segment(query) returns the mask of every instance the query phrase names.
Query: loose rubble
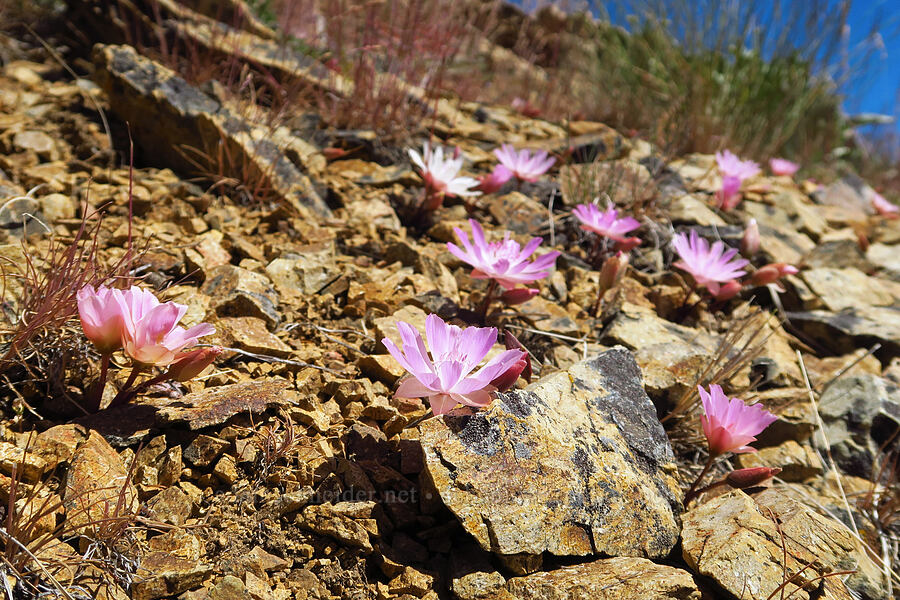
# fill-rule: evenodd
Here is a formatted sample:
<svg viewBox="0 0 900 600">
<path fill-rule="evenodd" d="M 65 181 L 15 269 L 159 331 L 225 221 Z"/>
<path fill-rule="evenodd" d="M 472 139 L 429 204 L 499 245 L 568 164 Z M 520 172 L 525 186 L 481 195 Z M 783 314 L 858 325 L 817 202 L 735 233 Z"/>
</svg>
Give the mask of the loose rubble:
<svg viewBox="0 0 900 600">
<path fill-rule="evenodd" d="M 130 404 L 86 415 L 81 398 L 96 376 L 96 355 L 71 327 L 56 333 L 72 353 L 27 358 L 46 381 L 13 369 L 0 435 L 0 502 L 32 527 L 17 530 L 56 578 L 75 577 L 97 597 L 190 600 L 325 598 L 505 600 L 776 598 L 782 586 L 786 597 L 886 600 L 891 589 L 879 536 L 899 535 L 879 522 L 873 498 L 885 491 L 877 479 L 900 429 L 900 220 L 885 220 L 872 209 L 873 190 L 855 177 L 838 178 L 820 189 L 785 177 L 754 176 L 742 183 L 743 202 L 729 213 L 715 208 L 722 181 L 711 155 L 663 158 L 649 145 L 596 122 L 531 119 L 507 107 L 439 100 L 428 131 L 411 131 L 409 148 L 433 138 L 466 156 L 466 174 L 487 174 L 495 162 L 490 150 L 504 141 L 555 153 L 560 162 L 538 182 L 511 183 L 469 203 L 447 198 L 434 214 L 417 221 L 410 215 L 423 185 L 401 145 L 384 143 L 374 131 L 311 126 L 309 113 L 270 128 L 212 84 L 196 84 L 130 44 L 106 1 L 78 0 L 72 14 L 98 44 L 73 57 L 75 78 L 38 45 L 0 36 L 0 263 L 18 276 L 4 277 L 0 313 L 7 327 L 26 301 L 26 258 L 47 257 L 53 239 L 72 240 L 86 211 L 105 207 L 94 234 L 103 262 L 131 256 L 142 286 L 187 306 L 184 324 L 213 323 L 223 353 L 216 363 L 191 381 L 154 386 Z M 485 410 L 430 417 L 427 403 L 393 394 L 406 372 L 379 340 L 401 343 L 398 320 L 423 331 L 427 315 L 470 325 L 488 287 L 445 247 L 475 217 L 493 241 L 507 231 L 522 245 L 536 235 L 561 256 L 533 299 L 486 314 L 484 323 L 513 333 L 529 352 L 536 380 L 498 396 Z M 121 6 L 137 28 L 178 34 L 228 57 L 241 41 L 240 64 L 346 95 L 355 92 L 316 61 L 294 51 L 277 56 L 276 34 L 255 18 L 232 24 L 215 21 L 249 10 L 242 2 L 181 4 L 160 2 L 163 23 L 146 18 L 143 1 Z M 715 379 L 733 393 L 755 398 L 778 417 L 748 453 L 713 468 L 717 477 L 732 467 L 781 467 L 779 479 L 744 491 L 718 487 L 684 506 L 684 493 L 703 462 L 697 402 L 682 404 Z M 591 244 L 570 210 L 601 192 L 581 198 L 568 183 L 588 173 L 591 186 L 614 174 L 639 183 L 650 202 L 635 232 L 652 242 L 634 249 L 629 270 L 599 301 Z M 692 289 L 673 268 L 672 235 L 693 229 L 736 248 L 751 217 L 759 223 L 760 247 L 752 263 L 789 262 L 801 271 L 719 303 Z M 199 178 L 188 147 L 212 157 L 223 147 L 268 194 L 264 202 L 224 180 Z M 611 200 L 626 207 L 634 191 L 611 190 Z M 110 386 L 122 386 L 126 377 L 115 360 Z M 133 170 L 127 166 L 129 130 L 137 152 Z M 421 98 L 422 90 L 403 84 L 403 97 Z"/>
</svg>

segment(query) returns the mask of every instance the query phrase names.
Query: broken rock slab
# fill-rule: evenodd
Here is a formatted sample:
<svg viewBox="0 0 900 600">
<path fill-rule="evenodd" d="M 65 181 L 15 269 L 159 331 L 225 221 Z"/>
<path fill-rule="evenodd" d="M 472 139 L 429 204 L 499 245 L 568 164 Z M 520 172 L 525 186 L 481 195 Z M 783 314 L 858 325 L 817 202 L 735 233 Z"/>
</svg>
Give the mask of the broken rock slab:
<svg viewBox="0 0 900 600">
<path fill-rule="evenodd" d="M 97 45 L 94 51 L 98 82 L 109 97 L 112 110 L 121 120 L 129 122 L 137 145 L 141 150 L 167 166 L 187 173 L 196 172 L 196 166 L 187 157 L 198 152 L 214 156 L 219 145 L 224 145 L 231 160 L 270 188 L 273 194 L 305 217 L 330 217 L 331 212 L 310 181 L 261 128 L 245 120 L 162 65 L 140 55 L 131 46 Z"/>
<path fill-rule="evenodd" d="M 843 524 L 815 513 L 789 498 L 779 490 L 773 488 L 752 497 L 739 490 L 732 491 L 693 508 L 685 514 L 682 536 L 683 558 L 694 572 L 712 579 L 727 592 L 746 600 L 765 600 L 778 596 L 779 588 L 786 579 L 790 582 L 784 588 L 785 597 L 807 600 L 816 598 L 847 599 L 852 597 L 846 588 L 851 587 L 873 600 L 887 600 L 878 571 L 852 534 Z M 853 577 L 844 582 L 842 577 L 825 576 L 836 571 L 856 571 Z"/>
<path fill-rule="evenodd" d="M 128 446 L 148 439 L 154 431 L 168 427 L 185 427 L 192 431 L 223 424 L 238 413 L 260 414 L 268 409 L 296 404 L 295 394 L 286 380 L 272 379 L 264 381 L 249 381 L 207 388 L 176 399 L 162 397 L 140 398 L 134 403 L 102 411 L 78 419 L 77 423 L 99 432 L 112 444 L 118 447 Z"/>
<path fill-rule="evenodd" d="M 469 416 L 444 416 L 427 421 L 420 426 L 420 439 L 425 453 L 427 480 L 434 487 L 445 504 L 484 549 L 502 555 L 588 555 L 602 553 L 614 556 L 659 557 L 667 555 L 678 540 L 681 497 L 672 450 L 652 404 L 641 384 L 641 372 L 630 352 L 623 348 L 614 348 L 516 391 L 501 395 L 488 409 Z"/>
<path fill-rule="evenodd" d="M 819 310 L 786 313 L 789 322 L 826 349 L 839 354 L 848 354 L 861 347 L 870 347 L 877 342 L 883 346 L 876 354 L 885 364 L 892 358 L 900 355 L 900 306 L 874 306 L 864 305 L 846 308 L 838 312 Z"/>
</svg>

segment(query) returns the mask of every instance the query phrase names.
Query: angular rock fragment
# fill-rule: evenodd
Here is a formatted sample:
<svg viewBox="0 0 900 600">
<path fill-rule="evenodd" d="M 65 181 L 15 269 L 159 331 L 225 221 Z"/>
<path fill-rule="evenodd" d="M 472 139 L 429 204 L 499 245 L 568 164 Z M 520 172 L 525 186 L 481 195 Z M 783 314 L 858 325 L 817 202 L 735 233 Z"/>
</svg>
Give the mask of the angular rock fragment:
<svg viewBox="0 0 900 600">
<path fill-rule="evenodd" d="M 854 268 L 816 268 L 803 271 L 801 275 L 805 282 L 827 308 L 832 311 L 864 306 L 900 306 L 900 284 L 868 276 Z"/>
<path fill-rule="evenodd" d="M 876 456 L 886 443 L 896 444 L 896 433 L 900 427 L 900 389 L 892 381 L 873 375 L 846 375 L 837 380 L 824 391 L 819 402 L 819 411 L 825 427 L 824 432 L 835 461 L 849 473 L 869 475 L 872 471 Z M 821 433 L 816 434 L 820 447 L 825 445 Z"/>
<path fill-rule="evenodd" d="M 250 381 L 225 386 L 213 387 L 186 395 L 176 402 L 159 400 L 157 416 L 160 425 L 183 425 L 192 430 L 196 430 L 223 423 L 238 413 L 245 412 L 262 413 L 268 408 L 290 404 L 290 398 L 287 392 L 288 382 L 283 380 L 272 379 L 264 381 Z"/>
<path fill-rule="evenodd" d="M 152 551 L 143 557 L 134 582 L 131 588 L 131 597 L 135 600 L 153 600 L 157 598 L 170 597 L 199 586 L 212 572 L 212 567 L 195 559 L 183 558 L 165 551 Z"/>
<path fill-rule="evenodd" d="M 625 303 L 617 315 L 606 329 L 601 339 L 602 343 L 618 343 L 636 351 L 652 345 L 669 344 L 687 346 L 700 352 L 706 351 L 710 356 L 717 346 L 717 339 L 704 331 L 680 325 L 659 317 L 653 309 L 635 304 Z"/>
<path fill-rule="evenodd" d="M 322 535 L 331 537 L 349 546 L 360 549 L 367 553 L 373 550 L 366 525 L 377 530 L 374 519 L 369 518 L 374 502 L 340 502 L 336 504 L 321 504 L 307 507 L 298 517 L 297 521 L 301 527 Z"/>
<path fill-rule="evenodd" d="M 427 475 L 446 505 L 484 549 L 503 555 L 526 554 L 587 555 L 599 553 L 623 556 L 656 557 L 667 555 L 678 539 L 681 492 L 676 481 L 673 453 L 653 406 L 641 386 L 640 371 L 630 353 L 618 347 L 541 380 L 522 390 L 501 395 L 488 409 L 469 416 L 446 416 L 429 420 L 420 426 L 421 442 L 425 452 Z"/>
<path fill-rule="evenodd" d="M 232 265 L 223 265 L 210 270 L 202 291 L 213 298 L 212 305 L 220 316 L 238 317 L 249 316 L 263 319 L 271 326 L 277 325 L 282 318 L 277 308 L 279 297 L 266 276 Z"/>
<path fill-rule="evenodd" d="M 619 557 L 599 560 L 593 562 L 564 567 L 554 570 L 511 579 L 507 582 L 508 598 L 519 600 L 699 600 L 701 595 L 689 572 L 673 567 L 656 564 L 646 559 L 629 557 Z"/>
<path fill-rule="evenodd" d="M 67 511 L 67 526 L 76 531 L 84 531 L 87 535 L 103 520 L 122 518 L 128 519 L 137 510 L 137 493 L 128 477 L 128 472 L 122 459 L 103 437 L 93 430 L 87 438 L 76 450 L 70 462 L 70 466 L 66 474 L 63 495 L 63 502 Z"/>
</svg>

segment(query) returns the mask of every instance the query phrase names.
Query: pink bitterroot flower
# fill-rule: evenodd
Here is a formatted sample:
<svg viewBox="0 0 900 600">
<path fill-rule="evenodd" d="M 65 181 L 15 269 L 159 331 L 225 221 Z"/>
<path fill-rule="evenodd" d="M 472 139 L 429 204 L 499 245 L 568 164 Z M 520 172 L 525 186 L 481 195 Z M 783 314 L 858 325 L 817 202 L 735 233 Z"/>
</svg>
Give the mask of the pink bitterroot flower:
<svg viewBox="0 0 900 600">
<path fill-rule="evenodd" d="M 125 322 L 119 300 L 123 292 L 117 289 L 113 289 L 101 286 L 95 290 L 93 286 L 87 284 L 77 292 L 77 306 L 82 327 L 86 337 L 90 340 L 101 354 L 108 355 L 122 347 L 122 341 Z"/>
<path fill-rule="evenodd" d="M 742 199 L 740 191 L 742 180 L 735 176 L 727 175 L 722 178 L 722 188 L 716 192 L 717 205 L 724 211 L 729 211 L 733 209 L 739 204 Z"/>
<path fill-rule="evenodd" d="M 506 233 L 503 240 L 489 243 L 485 240 L 484 231 L 477 221 L 470 218 L 469 222 L 472 229 L 472 242 L 467 234 L 459 228 L 454 228 L 454 232 L 463 246 L 464 250 L 452 243 L 447 243 L 448 250 L 455 256 L 473 267 L 472 276 L 477 279 L 493 279 L 506 290 L 510 290 L 518 284 L 527 284 L 548 276 L 560 252 L 552 251 L 542 255 L 532 261 L 528 260 L 542 242 L 542 238 L 532 238 L 524 248 L 510 238 L 510 232 Z"/>
<path fill-rule="evenodd" d="M 713 296 L 717 295 L 720 290 L 720 284 L 740 277 L 746 273 L 742 268 L 750 262 L 745 259 L 732 260 L 738 252 L 737 248 L 725 250 L 725 244 L 721 241 L 716 241 L 711 247 L 707 240 L 699 236 L 695 230 L 691 230 L 690 236 L 684 233 L 676 235 L 672 243 L 681 260 L 673 264 L 692 275 L 697 285 L 706 287 Z"/>
<path fill-rule="evenodd" d="M 900 217 L 900 208 L 887 200 L 880 194 L 876 192 L 873 192 L 871 199 L 873 207 L 881 216 L 892 219 Z"/>
<path fill-rule="evenodd" d="M 536 151 L 533 155 L 527 150 L 516 151 L 511 144 L 503 144 L 500 149 L 495 149 L 493 152 L 503 166 L 510 170 L 514 176 L 523 181 L 534 182 L 550 168 L 556 161 L 555 157 L 550 157 L 546 151 Z"/>
<path fill-rule="evenodd" d="M 478 372 L 472 372 L 489 352 L 497 339 L 497 328 L 470 327 L 465 329 L 446 323 L 433 313 L 426 318 L 427 349 L 419 332 L 410 324 L 402 321 L 397 323 L 403 346 L 401 351 L 390 339 L 381 340 L 391 355 L 413 376 L 400 383 L 395 396 L 410 398 L 422 397 L 427 398 L 435 415 L 445 414 L 459 404 L 475 407 L 486 407 L 491 401 L 491 393 L 497 390 L 494 380 L 502 380 L 509 369 L 519 369 L 524 352 L 515 348 L 502 352 L 489 361 Z"/>
<path fill-rule="evenodd" d="M 728 398 L 719 385 L 711 384 L 708 392 L 698 385 L 698 389 L 705 414 L 701 418 L 701 423 L 708 442 L 711 458 L 729 452 L 744 453 L 757 451 L 747 444 L 757 440 L 755 436 L 776 420 L 776 416 L 757 405 L 748 406 L 738 398 Z"/>
<path fill-rule="evenodd" d="M 215 328 L 207 323 L 201 323 L 187 330 L 177 325 L 187 311 L 187 306 L 172 302 L 161 303 L 152 292 L 146 291 L 133 285 L 130 290 L 124 291 L 117 298 L 124 318 L 123 345 L 125 353 L 137 363 L 147 366 L 151 365 L 166 366 L 175 361 L 181 351 L 196 344 L 199 337 L 209 335 L 215 332 Z"/>
<path fill-rule="evenodd" d="M 507 168 L 501 164 L 496 166 L 490 174 L 485 176 L 480 176 L 478 179 L 479 183 L 476 189 L 481 192 L 487 194 L 491 194 L 498 191 L 513 177 L 513 173 Z"/>
<path fill-rule="evenodd" d="M 715 153 L 715 159 L 719 169 L 723 177 L 731 176 L 736 177 L 742 181 L 758 174 L 761 170 L 759 166 L 756 162 L 749 160 L 744 161 L 728 150 Z"/>
<path fill-rule="evenodd" d="M 775 176 L 793 176 L 799 169 L 800 165 L 788 160 L 780 158 L 770 158 L 769 163 L 770 169 Z"/>
<path fill-rule="evenodd" d="M 450 196 L 478 196 L 481 192 L 472 189 L 479 185 L 478 180 L 470 177 L 462 177 L 458 176 L 463 163 L 463 156 L 445 157 L 443 148 L 439 147 L 432 149 L 429 143 L 425 142 L 422 155 L 417 150 L 409 149 L 408 153 L 412 161 L 419 169 L 429 191 L 434 194 Z"/>
<path fill-rule="evenodd" d="M 581 223 L 580 228 L 586 231 L 592 232 L 602 236 L 608 237 L 619 242 L 629 242 L 632 238 L 624 237 L 627 233 L 639 227 L 640 223 L 635 219 L 631 217 L 618 218 L 618 212 L 611 204 L 606 211 L 601 211 L 596 204 L 590 203 L 588 204 L 580 204 L 573 209 L 573 213 Z"/>
</svg>

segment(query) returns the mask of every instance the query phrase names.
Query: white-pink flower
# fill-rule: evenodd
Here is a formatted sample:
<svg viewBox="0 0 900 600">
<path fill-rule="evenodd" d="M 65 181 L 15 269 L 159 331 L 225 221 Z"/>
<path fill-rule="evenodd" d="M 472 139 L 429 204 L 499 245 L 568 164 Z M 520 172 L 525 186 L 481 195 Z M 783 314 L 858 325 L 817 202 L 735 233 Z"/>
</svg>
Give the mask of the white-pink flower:
<svg viewBox="0 0 900 600">
<path fill-rule="evenodd" d="M 573 214 L 581 221 L 581 229 L 603 236 L 608 237 L 619 242 L 625 242 L 630 239 L 625 237 L 627 233 L 639 227 L 640 223 L 635 219 L 631 217 L 618 218 L 618 212 L 611 204 L 606 211 L 602 211 L 593 203 L 577 205 L 573 210 Z"/>
<path fill-rule="evenodd" d="M 497 389 L 492 382 L 501 380 L 509 369 L 520 369 L 524 351 L 512 349 L 501 352 L 475 373 L 472 372 L 485 357 L 497 340 L 497 328 L 470 327 L 465 329 L 446 323 L 436 315 L 432 314 L 426 318 L 427 349 L 419 332 L 410 324 L 402 321 L 397 324 L 402 343 L 402 351 L 388 338 L 381 340 L 390 353 L 412 376 L 401 383 L 396 392 L 396 396 L 410 398 L 423 397 L 428 399 L 435 415 L 445 414 L 459 404 L 475 407 L 486 407 L 491 401 L 491 393 Z"/>
<path fill-rule="evenodd" d="M 427 186 L 432 193 L 441 194 L 448 196 L 476 196 L 482 193 L 474 189 L 479 185 L 479 181 L 470 177 L 462 177 L 458 176 L 463 163 L 463 156 L 454 157 L 444 156 L 444 150 L 440 147 L 432 149 L 429 143 L 425 142 L 422 155 L 417 150 L 409 149 L 408 153 L 413 163 L 418 167 Z"/>
<path fill-rule="evenodd" d="M 511 171 L 515 177 L 523 181 L 534 182 L 550 168 L 556 161 L 555 157 L 550 157 L 546 151 L 536 151 L 533 156 L 529 151 L 524 149 L 517 152 L 511 144 L 503 144 L 500 149 L 495 149 L 494 153 L 502 165 Z"/>
<path fill-rule="evenodd" d="M 717 204 L 722 210 L 729 211 L 736 207 L 740 202 L 742 198 L 740 191 L 742 183 L 741 179 L 735 176 L 728 175 L 722 178 L 722 188 L 716 194 Z"/>
<path fill-rule="evenodd" d="M 448 242 L 447 247 L 452 254 L 473 267 L 472 276 L 477 279 L 493 279 L 505 289 L 510 290 L 518 284 L 527 284 L 548 276 L 560 252 L 552 251 L 542 255 L 532 261 L 528 260 L 542 242 L 542 238 L 534 238 L 523 248 L 514 240 L 510 239 L 510 232 L 506 233 L 502 241 L 487 243 L 483 230 L 477 221 L 470 218 L 469 222 L 472 229 L 472 242 L 464 231 L 458 228 L 453 228 L 464 249 Z"/>
<path fill-rule="evenodd" d="M 706 287 L 713 296 L 718 295 L 721 284 L 740 277 L 747 273 L 741 268 L 750 263 L 745 259 L 732 260 L 738 252 L 737 248 L 725 250 L 725 245 L 721 240 L 717 241 L 711 246 L 706 239 L 700 237 L 695 230 L 690 230 L 690 236 L 683 233 L 676 235 L 672 243 L 681 260 L 674 263 L 674 265 L 690 273 L 698 285 Z"/>
<path fill-rule="evenodd" d="M 176 325 L 187 312 L 187 306 L 172 302 L 161 303 L 152 292 L 146 291 L 133 285 L 130 290 L 124 291 L 117 297 L 124 320 L 123 343 L 125 353 L 136 362 L 145 365 L 165 366 L 171 364 L 183 349 L 196 345 L 199 337 L 214 334 L 215 328 L 206 322 L 187 329 Z"/>
<path fill-rule="evenodd" d="M 897 206 L 888 201 L 880 194 L 876 192 L 872 192 L 871 201 L 874 209 L 882 216 L 889 218 L 897 218 L 900 214 L 900 207 Z"/>
<path fill-rule="evenodd" d="M 737 156 L 728 150 L 724 150 L 715 154 L 715 159 L 722 175 L 726 177 L 731 176 L 736 177 L 742 181 L 756 175 L 760 172 L 760 168 L 758 164 L 750 160 L 743 161 Z"/>
<path fill-rule="evenodd" d="M 779 176 L 793 176 L 799 169 L 800 165 L 788 160 L 780 158 L 771 158 L 769 161 L 770 168 L 773 174 Z"/>
</svg>

